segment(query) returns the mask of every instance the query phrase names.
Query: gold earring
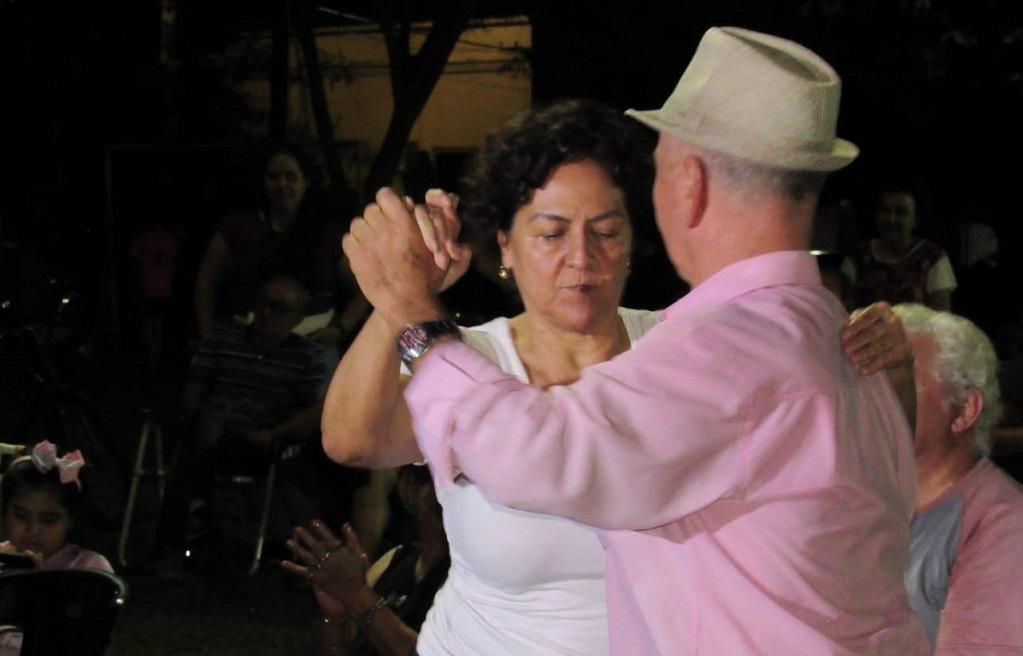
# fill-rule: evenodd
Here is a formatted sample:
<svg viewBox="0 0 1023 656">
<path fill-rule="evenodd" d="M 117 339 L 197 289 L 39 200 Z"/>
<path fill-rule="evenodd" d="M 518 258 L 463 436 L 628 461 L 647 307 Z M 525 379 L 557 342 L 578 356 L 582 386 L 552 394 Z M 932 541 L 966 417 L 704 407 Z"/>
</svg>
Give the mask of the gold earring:
<svg viewBox="0 0 1023 656">
<path fill-rule="evenodd" d="M 502 280 L 508 280 L 510 277 L 510 273 L 508 269 L 504 265 L 500 265 L 498 269 L 498 277 Z"/>
</svg>

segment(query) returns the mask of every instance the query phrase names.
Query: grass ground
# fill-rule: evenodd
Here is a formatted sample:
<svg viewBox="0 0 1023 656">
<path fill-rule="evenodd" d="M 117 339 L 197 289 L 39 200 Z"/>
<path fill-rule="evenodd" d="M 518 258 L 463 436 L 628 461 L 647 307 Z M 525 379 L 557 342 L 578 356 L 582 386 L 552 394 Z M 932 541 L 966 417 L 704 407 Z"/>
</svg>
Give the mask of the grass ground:
<svg viewBox="0 0 1023 656">
<path fill-rule="evenodd" d="M 246 656 L 309 654 L 312 621 L 315 616 L 315 604 L 309 591 L 285 588 L 284 573 L 268 569 L 250 577 L 236 572 L 204 572 L 173 583 L 164 583 L 147 576 L 127 574 L 131 595 L 118 621 L 107 655 L 112 656 Z"/>
<path fill-rule="evenodd" d="M 135 522 L 128 552 L 130 568 L 115 562 L 115 569 L 129 584 L 129 597 L 115 629 L 107 656 L 273 656 L 309 653 L 312 622 L 318 613 L 311 592 L 299 581 L 279 568 L 278 561 L 267 558 L 255 574 L 246 575 L 255 531 L 254 512 L 247 512 L 248 504 L 221 495 L 219 499 L 221 511 L 214 514 L 215 525 L 210 535 L 194 546 L 183 579 L 168 581 L 158 578 L 147 558 L 152 549 L 156 513 L 144 511 Z M 104 553 L 114 554 L 117 550 L 112 544 Z"/>
</svg>

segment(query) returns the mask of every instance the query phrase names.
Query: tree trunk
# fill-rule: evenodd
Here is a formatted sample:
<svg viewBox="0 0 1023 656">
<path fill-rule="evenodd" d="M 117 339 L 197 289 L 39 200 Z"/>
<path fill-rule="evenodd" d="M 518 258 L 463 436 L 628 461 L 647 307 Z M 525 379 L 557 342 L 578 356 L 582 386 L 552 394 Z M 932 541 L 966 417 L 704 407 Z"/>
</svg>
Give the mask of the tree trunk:
<svg viewBox="0 0 1023 656">
<path fill-rule="evenodd" d="M 275 0 L 275 8 L 276 18 L 273 29 L 270 79 L 271 83 L 271 103 L 268 130 L 269 137 L 273 141 L 283 142 L 287 137 L 288 114 L 288 95 L 290 79 L 289 62 L 290 39 L 289 34 L 291 20 L 290 15 L 290 0 Z"/>
<path fill-rule="evenodd" d="M 312 6 L 307 3 L 300 3 L 296 9 L 295 22 L 296 34 L 301 47 L 306 70 L 308 85 L 314 118 L 327 172 L 330 179 L 330 185 L 335 192 L 347 198 L 351 197 L 351 189 L 346 180 L 335 140 L 335 136 L 332 119 L 329 112 L 312 24 Z"/>
<path fill-rule="evenodd" d="M 461 3 L 453 2 L 447 13 L 437 18 L 419 51 L 413 58 L 409 56 L 409 17 L 407 11 L 396 25 L 391 2 L 381 2 L 381 29 L 387 43 L 394 100 L 394 107 L 387 133 L 367 176 L 364 187 L 366 197 L 371 198 L 378 188 L 390 183 L 400 164 L 401 156 L 413 127 L 442 73 L 449 57 L 468 22 L 467 12 Z"/>
</svg>

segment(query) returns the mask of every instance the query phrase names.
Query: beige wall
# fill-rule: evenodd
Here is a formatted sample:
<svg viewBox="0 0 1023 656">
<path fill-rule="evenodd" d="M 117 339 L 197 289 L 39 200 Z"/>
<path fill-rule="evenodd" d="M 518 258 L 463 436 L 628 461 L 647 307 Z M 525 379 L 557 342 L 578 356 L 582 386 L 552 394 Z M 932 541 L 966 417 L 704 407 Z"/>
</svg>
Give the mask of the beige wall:
<svg viewBox="0 0 1023 656">
<path fill-rule="evenodd" d="M 531 70 L 521 51 L 531 46 L 531 29 L 526 18 L 477 23 L 464 32 L 410 137 L 423 149 L 477 147 L 489 132 L 513 115 L 529 108 L 531 100 Z M 337 139 L 363 141 L 363 155 L 369 158 L 379 145 L 387 128 L 392 105 L 387 54 L 383 39 L 375 25 L 360 28 L 320 30 L 317 36 L 327 96 Z M 294 80 L 289 90 L 290 123 L 299 135 L 314 136 L 314 122 L 297 44 L 293 44 L 291 60 Z M 269 113 L 269 82 L 265 79 L 252 79 L 242 83 L 242 90 L 252 98 L 255 111 Z M 428 24 L 413 29 L 412 46 L 414 51 L 425 37 Z M 269 35 L 250 35 L 250 39 L 265 41 L 268 48 Z"/>
</svg>

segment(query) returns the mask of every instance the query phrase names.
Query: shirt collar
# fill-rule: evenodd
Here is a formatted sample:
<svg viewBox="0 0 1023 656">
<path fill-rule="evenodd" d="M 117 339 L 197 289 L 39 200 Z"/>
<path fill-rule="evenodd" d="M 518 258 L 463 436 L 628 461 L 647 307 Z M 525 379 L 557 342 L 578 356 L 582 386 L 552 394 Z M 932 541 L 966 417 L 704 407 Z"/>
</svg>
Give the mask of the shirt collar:
<svg viewBox="0 0 1023 656">
<path fill-rule="evenodd" d="M 777 251 L 756 256 L 728 265 L 711 276 L 661 313 L 661 321 L 674 313 L 722 303 L 753 290 L 774 286 L 791 284 L 822 285 L 819 268 L 815 258 L 808 251 Z"/>
</svg>

